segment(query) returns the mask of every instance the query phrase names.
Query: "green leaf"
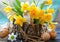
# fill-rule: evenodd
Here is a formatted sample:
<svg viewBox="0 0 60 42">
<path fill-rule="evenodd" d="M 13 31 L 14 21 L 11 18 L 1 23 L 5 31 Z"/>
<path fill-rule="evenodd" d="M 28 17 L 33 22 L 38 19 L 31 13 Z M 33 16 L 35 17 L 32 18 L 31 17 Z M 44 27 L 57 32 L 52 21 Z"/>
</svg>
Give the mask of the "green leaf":
<svg viewBox="0 0 60 42">
<path fill-rule="evenodd" d="M 21 2 L 18 0 L 16 0 L 16 4 L 21 8 Z"/>
<path fill-rule="evenodd" d="M 6 2 L 2 2 L 3 4 L 8 5 Z"/>
<path fill-rule="evenodd" d="M 15 0 L 16 2 L 12 5 L 14 5 L 14 9 L 13 10 L 20 15 L 23 16 L 23 12 L 21 10 L 21 2 L 19 0 Z"/>
<path fill-rule="evenodd" d="M 17 10 L 16 11 L 19 15 L 23 16 L 23 13 L 18 6 L 14 3 L 14 7 L 15 9 L 13 10 Z"/>
<path fill-rule="evenodd" d="M 16 9 L 13 8 L 12 10 L 16 12 Z"/>
<path fill-rule="evenodd" d="M 44 9 L 43 8 L 45 4 L 43 2 L 40 7 L 40 9 Z"/>
<path fill-rule="evenodd" d="M 45 14 L 49 13 L 47 12 L 46 10 Z"/>
</svg>

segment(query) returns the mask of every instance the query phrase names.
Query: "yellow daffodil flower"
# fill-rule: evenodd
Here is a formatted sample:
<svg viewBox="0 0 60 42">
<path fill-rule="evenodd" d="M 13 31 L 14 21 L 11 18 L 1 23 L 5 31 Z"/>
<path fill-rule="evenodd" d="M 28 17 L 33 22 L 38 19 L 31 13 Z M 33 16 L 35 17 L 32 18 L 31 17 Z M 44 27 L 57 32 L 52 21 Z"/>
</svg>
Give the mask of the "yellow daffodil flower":
<svg viewBox="0 0 60 42">
<path fill-rule="evenodd" d="M 48 3 L 50 6 L 52 4 L 52 0 L 49 0 Z"/>
<path fill-rule="evenodd" d="M 34 18 L 32 19 L 37 18 L 37 6 L 36 8 L 35 4 L 32 4 L 30 7 L 30 14 L 31 18 Z"/>
<path fill-rule="evenodd" d="M 39 10 L 39 15 L 38 15 L 40 22 L 40 24 L 43 24 L 44 22 L 44 10 Z"/>
<path fill-rule="evenodd" d="M 32 9 L 30 12 L 31 19 L 32 17 L 34 19 L 36 16 L 36 9 Z"/>
<path fill-rule="evenodd" d="M 25 3 L 21 3 L 22 5 L 21 11 L 22 9 L 22 11 L 29 10 L 29 3 L 27 2 Z"/>
<path fill-rule="evenodd" d="M 27 22 L 26 18 L 23 18 L 23 22 Z"/>
<path fill-rule="evenodd" d="M 13 21 L 14 17 L 14 14 L 10 16 L 9 19 L 11 21 Z"/>
<path fill-rule="evenodd" d="M 39 15 L 39 16 L 42 20 L 44 16 L 44 10 L 40 10 Z"/>
<path fill-rule="evenodd" d="M 50 13 L 54 14 L 54 8 L 47 10 L 48 13 Z"/>
<path fill-rule="evenodd" d="M 15 19 L 19 19 L 19 20 L 23 18 L 23 17 L 19 15 L 15 15 L 14 17 Z"/>
<path fill-rule="evenodd" d="M 12 11 L 12 7 L 8 6 L 5 8 L 4 7 L 4 11 L 8 13 Z"/>
<path fill-rule="evenodd" d="M 52 14 L 50 13 L 46 14 L 45 15 L 45 21 L 50 22 L 52 19 Z"/>
<path fill-rule="evenodd" d="M 14 20 L 14 16 L 16 16 L 16 13 L 14 11 L 12 14 L 8 16 L 8 18 L 11 22 L 12 21 Z"/>
<path fill-rule="evenodd" d="M 52 0 L 48 0 L 43 3 L 50 5 L 52 4 Z"/>
<path fill-rule="evenodd" d="M 50 24 L 50 26 L 54 31 L 56 27 L 54 24 Z"/>
<path fill-rule="evenodd" d="M 23 22 L 22 24 L 22 20 L 18 20 L 18 18 L 15 22 L 15 24 L 17 24 L 21 26 L 22 26 Z"/>
<path fill-rule="evenodd" d="M 19 16 L 15 16 L 16 22 L 15 20 L 15 24 L 22 25 L 23 23 L 22 18 L 19 14 Z"/>
<path fill-rule="evenodd" d="M 23 22 L 26 22 L 26 19 L 19 15 L 17 16 L 15 16 L 16 22 L 15 20 L 15 24 L 17 24 L 21 26 L 23 25 Z"/>
</svg>

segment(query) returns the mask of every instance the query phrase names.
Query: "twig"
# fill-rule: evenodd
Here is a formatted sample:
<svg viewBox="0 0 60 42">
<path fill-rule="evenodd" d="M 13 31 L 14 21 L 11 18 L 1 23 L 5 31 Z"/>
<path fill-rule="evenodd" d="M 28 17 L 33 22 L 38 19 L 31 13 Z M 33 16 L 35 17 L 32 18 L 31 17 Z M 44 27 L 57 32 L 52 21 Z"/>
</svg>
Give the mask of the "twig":
<svg viewBox="0 0 60 42">
<path fill-rule="evenodd" d="M 16 31 L 16 32 L 20 32 L 23 36 L 25 40 L 25 41 L 30 40 L 34 41 L 32 42 L 36 42 L 38 41 L 31 38 L 29 38 L 33 36 L 31 36 L 29 37 L 20 27 L 20 31 L 15 30 L 17 29 L 12 29 Z M 37 36 L 36 38 L 38 38 Z"/>
</svg>

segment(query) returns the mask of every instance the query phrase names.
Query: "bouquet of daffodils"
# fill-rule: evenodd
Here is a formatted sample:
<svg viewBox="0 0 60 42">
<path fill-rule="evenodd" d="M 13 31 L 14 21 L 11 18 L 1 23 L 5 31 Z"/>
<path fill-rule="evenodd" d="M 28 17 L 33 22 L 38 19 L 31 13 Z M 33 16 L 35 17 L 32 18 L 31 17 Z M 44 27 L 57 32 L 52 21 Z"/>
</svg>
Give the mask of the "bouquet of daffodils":
<svg viewBox="0 0 60 42">
<path fill-rule="evenodd" d="M 10 22 L 12 22 L 13 26 L 12 31 L 16 36 L 17 34 L 17 38 L 22 38 L 27 40 L 24 41 L 30 41 L 31 40 L 35 42 L 39 41 L 35 38 L 37 38 L 41 40 L 46 41 L 50 39 L 55 39 L 56 35 L 55 28 L 57 27 L 53 24 L 55 24 L 52 20 L 54 12 L 54 8 L 52 7 L 51 9 L 52 4 L 53 4 L 52 0 L 43 0 L 43 2 L 39 5 L 38 5 L 40 1 L 39 0 L 37 4 L 35 0 L 32 0 L 32 1 L 31 5 L 29 2 L 22 2 L 19 0 L 15 0 L 15 3 L 14 1 L 13 6 L 11 6 L 8 4 L 4 2 L 3 2 L 6 6 L 4 9 L 4 11 L 9 15 L 7 16 Z M 14 38 L 13 35 L 12 37 L 11 36 L 12 42 L 14 39 L 13 40 L 12 38 Z M 45 10 L 44 7 L 46 6 L 47 6 Z M 19 33 L 20 33 L 20 34 L 19 35 Z M 21 37 L 21 35 L 22 35 L 22 36 Z M 36 39 L 36 40 L 35 41 L 35 39 Z"/>
</svg>

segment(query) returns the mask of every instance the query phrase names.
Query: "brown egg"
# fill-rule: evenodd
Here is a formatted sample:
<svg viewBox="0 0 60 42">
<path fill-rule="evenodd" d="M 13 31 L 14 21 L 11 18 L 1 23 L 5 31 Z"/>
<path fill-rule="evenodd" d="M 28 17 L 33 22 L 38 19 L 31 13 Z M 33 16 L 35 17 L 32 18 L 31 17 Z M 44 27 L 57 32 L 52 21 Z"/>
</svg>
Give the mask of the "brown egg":
<svg viewBox="0 0 60 42">
<path fill-rule="evenodd" d="M 58 34 L 54 31 L 50 32 L 49 33 L 51 38 L 49 39 L 55 39 L 57 35 Z"/>
<path fill-rule="evenodd" d="M 8 36 L 9 32 L 8 29 L 2 29 L 0 32 L 0 38 L 4 38 L 4 37 Z"/>
<path fill-rule="evenodd" d="M 46 41 L 50 39 L 50 36 L 48 32 L 46 32 L 41 35 L 42 40 Z"/>
</svg>

